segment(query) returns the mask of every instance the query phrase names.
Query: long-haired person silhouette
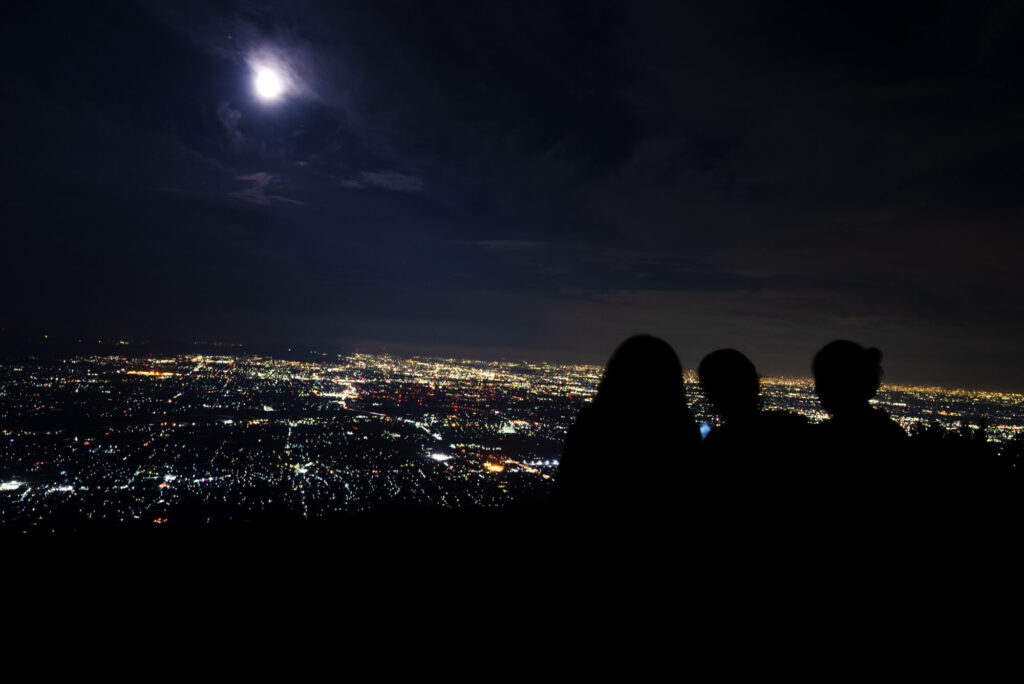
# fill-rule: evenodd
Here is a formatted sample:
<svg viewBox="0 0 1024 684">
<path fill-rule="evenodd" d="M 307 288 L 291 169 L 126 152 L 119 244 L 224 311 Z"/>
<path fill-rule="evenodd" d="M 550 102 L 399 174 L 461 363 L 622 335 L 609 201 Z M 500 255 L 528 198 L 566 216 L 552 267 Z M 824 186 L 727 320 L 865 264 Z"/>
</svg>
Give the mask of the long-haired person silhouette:
<svg viewBox="0 0 1024 684">
<path fill-rule="evenodd" d="M 579 510 L 617 512 L 664 510 L 677 506 L 685 459 L 693 457 L 700 444 L 699 432 L 687 405 L 681 365 L 672 347 L 661 339 L 646 335 L 638 335 L 628 339 L 619 346 L 609 361 L 593 403 L 581 411 L 567 436 L 554 488 L 554 500 L 559 505 Z"/>
<path fill-rule="evenodd" d="M 873 407 L 870 402 L 879 389 L 882 372 L 880 364 L 882 353 L 876 348 L 867 348 L 847 340 L 837 340 L 828 344 L 817 353 L 812 364 L 816 391 L 823 408 L 830 414 L 830 419 L 816 426 L 818 459 L 825 472 L 833 476 L 835 484 L 847 492 L 857 492 L 865 497 L 883 492 L 893 493 L 906 486 L 910 465 L 906 448 L 907 438 L 905 431 L 880 408 Z"/>
</svg>

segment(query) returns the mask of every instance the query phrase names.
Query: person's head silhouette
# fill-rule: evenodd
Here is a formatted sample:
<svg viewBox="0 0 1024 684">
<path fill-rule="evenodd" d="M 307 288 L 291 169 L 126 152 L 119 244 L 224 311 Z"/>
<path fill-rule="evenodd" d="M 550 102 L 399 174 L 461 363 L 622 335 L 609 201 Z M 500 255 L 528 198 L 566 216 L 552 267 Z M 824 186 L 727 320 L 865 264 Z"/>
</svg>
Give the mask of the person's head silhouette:
<svg viewBox="0 0 1024 684">
<path fill-rule="evenodd" d="M 759 398 L 759 381 L 754 364 L 744 355 L 735 349 L 720 349 L 709 354 L 700 362 L 698 373 L 702 389 L 718 414 L 726 421 L 743 417 L 757 411 Z"/>
<path fill-rule="evenodd" d="M 595 402 L 606 407 L 635 412 L 653 409 L 677 408 L 685 398 L 681 364 L 673 348 L 666 341 L 647 335 L 638 335 L 629 338 L 618 347 L 608 362 Z"/>
<path fill-rule="evenodd" d="M 813 361 L 813 370 L 816 392 L 825 410 L 834 415 L 867 408 L 869 400 L 874 397 L 880 385 L 882 370 L 880 364 L 882 352 L 874 347 L 866 349 L 855 343 L 847 340 L 837 340 L 828 344 L 817 353 Z"/>
</svg>

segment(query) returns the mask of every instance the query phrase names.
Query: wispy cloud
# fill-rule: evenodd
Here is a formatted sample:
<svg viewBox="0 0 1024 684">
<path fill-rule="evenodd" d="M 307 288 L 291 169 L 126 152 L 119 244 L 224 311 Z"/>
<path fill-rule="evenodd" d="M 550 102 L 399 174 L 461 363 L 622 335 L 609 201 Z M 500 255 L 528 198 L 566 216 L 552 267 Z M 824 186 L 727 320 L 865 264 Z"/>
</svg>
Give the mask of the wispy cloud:
<svg viewBox="0 0 1024 684">
<path fill-rule="evenodd" d="M 231 149 L 236 152 L 240 150 L 244 141 L 244 138 L 239 126 L 242 115 L 240 112 L 232 108 L 227 102 L 222 100 L 217 107 L 217 117 L 228 136 L 229 144 Z"/>
<path fill-rule="evenodd" d="M 229 195 L 238 199 L 258 205 L 270 205 L 274 201 L 302 205 L 300 201 L 279 195 L 268 195 L 266 191 L 271 183 L 275 181 L 275 176 L 265 172 L 258 172 L 253 174 L 236 177 L 237 180 L 248 182 L 250 186 L 241 191 L 229 193 Z"/>
<path fill-rule="evenodd" d="M 538 250 L 548 248 L 552 245 L 546 242 L 527 240 L 492 239 L 489 240 L 454 241 L 458 244 L 477 246 L 487 250 L 503 252 L 516 252 L 528 250 Z"/>
<path fill-rule="evenodd" d="M 401 192 L 421 192 L 425 190 L 423 179 L 417 176 L 391 171 L 378 171 L 376 172 L 363 172 L 352 178 L 344 180 L 339 184 L 343 187 L 351 189 L 362 189 L 375 188 Z"/>
</svg>

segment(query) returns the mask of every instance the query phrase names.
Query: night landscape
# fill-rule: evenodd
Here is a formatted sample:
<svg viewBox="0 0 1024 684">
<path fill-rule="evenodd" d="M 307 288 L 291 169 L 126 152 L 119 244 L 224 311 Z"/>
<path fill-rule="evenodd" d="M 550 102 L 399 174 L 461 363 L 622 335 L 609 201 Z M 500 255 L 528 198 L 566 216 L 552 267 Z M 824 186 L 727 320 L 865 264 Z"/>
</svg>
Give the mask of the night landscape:
<svg viewBox="0 0 1024 684">
<path fill-rule="evenodd" d="M 714 517 L 716 530 L 748 519 L 826 530 L 984 511 L 989 520 L 1019 521 L 1024 451 L 1024 302 L 1021 281 L 1024 125 L 1024 9 L 1018 3 L 494 2 L 308 2 L 165 2 L 13 3 L 2 24 L 0 236 L 0 534 L 4 538 L 166 539 L 364 535 L 401 528 L 479 530 L 512 526 L 522 533 L 650 517 L 664 531 L 683 518 Z"/>
</svg>

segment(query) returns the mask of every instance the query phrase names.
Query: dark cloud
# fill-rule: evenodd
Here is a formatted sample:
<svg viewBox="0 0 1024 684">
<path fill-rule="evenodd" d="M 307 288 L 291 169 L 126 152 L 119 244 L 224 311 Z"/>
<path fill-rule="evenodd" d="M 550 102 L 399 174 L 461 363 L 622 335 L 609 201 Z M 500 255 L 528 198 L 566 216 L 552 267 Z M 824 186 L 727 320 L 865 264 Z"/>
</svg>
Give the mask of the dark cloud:
<svg viewBox="0 0 1024 684">
<path fill-rule="evenodd" d="M 5 288 L 14 303 L 4 313 L 7 328 L 190 339 L 200 337 L 602 360 L 622 337 L 641 329 L 668 337 L 691 365 L 716 345 L 743 348 L 768 372 L 803 374 L 816 346 L 843 335 L 883 348 L 892 379 L 1024 388 L 1024 372 L 1012 357 L 1024 338 L 1018 258 L 1022 245 L 1024 15 L 1016 3 L 673 3 L 557 3 L 299 2 L 19 4 L 0 30 L 0 53 L 13 68 L 0 81 Z M 268 104 L 251 91 L 256 66 L 274 67 L 285 81 L 285 97 Z"/>
<path fill-rule="evenodd" d="M 244 141 L 244 137 L 240 129 L 239 124 L 242 117 L 241 112 L 232 108 L 227 102 L 222 101 L 218 104 L 217 111 L 217 116 L 227 136 L 229 146 L 232 151 L 237 152 L 241 150 Z"/>
<path fill-rule="evenodd" d="M 343 187 L 354 189 L 378 188 L 400 192 L 419 192 L 424 190 L 424 181 L 417 176 L 390 171 L 378 171 L 376 172 L 363 172 L 358 174 L 356 178 L 346 179 L 339 184 Z"/>
<path fill-rule="evenodd" d="M 272 201 L 289 203 L 301 205 L 303 202 L 278 195 L 268 195 L 267 190 L 275 180 L 273 175 L 263 172 L 259 172 L 237 177 L 237 180 L 248 183 L 248 187 L 240 191 L 228 193 L 232 197 L 257 205 L 270 205 Z"/>
<path fill-rule="evenodd" d="M 245 176 L 239 176 L 237 180 L 248 182 L 248 187 L 241 191 L 229 193 L 232 196 L 245 201 L 260 205 L 266 205 L 270 204 L 270 200 L 265 193 L 267 187 L 273 179 L 273 175 L 261 172 Z"/>
</svg>

